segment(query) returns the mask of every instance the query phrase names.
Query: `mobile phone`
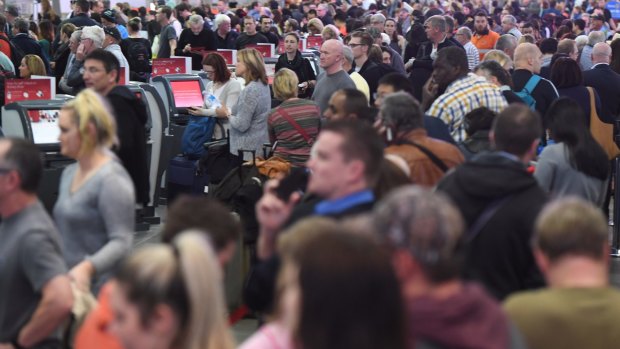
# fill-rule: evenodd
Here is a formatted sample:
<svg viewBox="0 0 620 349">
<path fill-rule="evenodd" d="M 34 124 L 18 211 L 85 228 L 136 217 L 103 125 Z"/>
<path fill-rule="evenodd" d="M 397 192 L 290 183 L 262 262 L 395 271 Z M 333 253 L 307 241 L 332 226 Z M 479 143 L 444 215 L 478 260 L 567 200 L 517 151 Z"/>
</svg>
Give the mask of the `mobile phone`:
<svg viewBox="0 0 620 349">
<path fill-rule="evenodd" d="M 283 201 L 288 201 L 291 195 L 295 192 L 305 192 L 306 186 L 309 178 L 309 174 L 307 169 L 303 168 L 293 168 L 288 176 L 281 180 L 278 186 L 275 190 L 276 195 Z"/>
</svg>

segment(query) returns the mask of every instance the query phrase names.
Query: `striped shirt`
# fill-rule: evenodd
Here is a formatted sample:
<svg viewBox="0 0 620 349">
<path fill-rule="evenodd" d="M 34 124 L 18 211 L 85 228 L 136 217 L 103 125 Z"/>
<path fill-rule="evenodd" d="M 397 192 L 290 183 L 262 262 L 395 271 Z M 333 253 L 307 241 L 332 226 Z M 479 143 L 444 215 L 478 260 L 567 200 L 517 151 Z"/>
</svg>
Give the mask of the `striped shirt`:
<svg viewBox="0 0 620 349">
<path fill-rule="evenodd" d="M 283 102 L 279 107 L 272 110 L 268 118 L 269 131 L 271 143 L 278 142 L 274 155 L 279 156 L 287 160 L 294 166 L 304 166 L 310 155 L 311 146 L 297 130 L 283 116 L 281 110 L 284 109 L 293 120 L 303 129 L 313 142 L 318 135 L 320 123 L 320 112 L 318 106 L 313 101 L 302 99 L 294 99 Z"/>
<path fill-rule="evenodd" d="M 479 64 L 480 61 L 479 56 L 479 52 L 475 45 L 474 46 L 471 42 L 467 42 L 463 47 L 464 47 L 467 56 L 468 62 L 468 66 L 470 71 L 473 71 L 475 67 Z"/>
<path fill-rule="evenodd" d="M 466 138 L 462 123 L 464 116 L 473 110 L 480 107 L 486 107 L 497 113 L 501 112 L 508 105 L 499 87 L 489 83 L 482 77 L 470 73 L 465 77 L 455 80 L 448 86 L 444 94 L 438 97 L 427 111 L 427 115 L 441 118 L 447 124 L 452 135 L 455 140 L 460 141 Z"/>
</svg>

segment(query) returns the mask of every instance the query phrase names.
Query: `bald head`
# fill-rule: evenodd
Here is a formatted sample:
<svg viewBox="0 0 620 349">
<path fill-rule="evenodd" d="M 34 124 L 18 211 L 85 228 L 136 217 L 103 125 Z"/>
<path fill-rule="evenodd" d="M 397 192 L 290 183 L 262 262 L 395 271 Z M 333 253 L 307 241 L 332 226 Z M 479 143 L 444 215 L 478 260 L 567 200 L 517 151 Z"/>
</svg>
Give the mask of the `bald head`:
<svg viewBox="0 0 620 349">
<path fill-rule="evenodd" d="M 607 64 L 611 63 L 610 62 L 612 51 L 610 45 L 604 42 L 594 45 L 591 55 L 592 55 L 592 60 L 593 64 L 603 63 Z"/>
<path fill-rule="evenodd" d="M 515 69 L 524 69 L 536 74 L 540 73 L 540 69 L 542 62 L 542 54 L 539 48 L 535 44 L 527 43 L 521 43 L 516 47 L 514 54 L 514 63 Z"/>
<path fill-rule="evenodd" d="M 343 49 L 344 45 L 339 40 L 331 39 L 324 42 L 321 48 L 320 53 L 320 65 L 328 74 L 332 74 L 339 71 L 342 67 L 343 59 Z"/>
</svg>

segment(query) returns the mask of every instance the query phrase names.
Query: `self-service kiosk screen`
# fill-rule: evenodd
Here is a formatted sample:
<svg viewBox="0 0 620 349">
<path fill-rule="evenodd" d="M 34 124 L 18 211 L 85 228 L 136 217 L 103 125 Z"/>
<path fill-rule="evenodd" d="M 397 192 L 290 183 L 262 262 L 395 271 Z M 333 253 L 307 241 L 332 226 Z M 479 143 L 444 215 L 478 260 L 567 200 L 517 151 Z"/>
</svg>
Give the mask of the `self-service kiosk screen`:
<svg viewBox="0 0 620 349">
<path fill-rule="evenodd" d="M 184 108 L 196 106 L 201 106 L 204 104 L 200 84 L 198 80 L 182 80 L 180 81 L 171 81 L 170 83 L 172 90 L 174 98 L 175 106 L 177 108 Z"/>
<path fill-rule="evenodd" d="M 58 138 L 60 134 L 60 131 L 58 123 L 59 113 L 59 109 L 51 109 L 49 110 L 28 110 L 28 114 L 30 118 L 33 137 L 33 142 L 36 144 L 54 144 L 59 142 Z"/>
</svg>

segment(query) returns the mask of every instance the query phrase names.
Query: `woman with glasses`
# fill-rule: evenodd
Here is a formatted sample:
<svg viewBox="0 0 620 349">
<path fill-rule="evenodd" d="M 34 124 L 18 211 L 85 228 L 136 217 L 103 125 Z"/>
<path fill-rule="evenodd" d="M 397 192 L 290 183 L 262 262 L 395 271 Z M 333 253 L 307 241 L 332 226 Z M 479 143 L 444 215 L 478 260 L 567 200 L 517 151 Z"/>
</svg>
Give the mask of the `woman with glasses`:
<svg viewBox="0 0 620 349">
<path fill-rule="evenodd" d="M 194 108 L 188 110 L 191 115 L 204 116 L 212 116 L 220 118 L 226 118 L 230 113 L 232 107 L 236 105 L 242 88 L 241 84 L 238 80 L 231 78 L 232 74 L 229 70 L 223 57 L 216 53 L 210 53 L 202 60 L 203 70 L 207 75 L 209 82 L 206 87 L 208 97 L 204 108 Z"/>
<path fill-rule="evenodd" d="M 298 97 L 303 98 L 310 98 L 312 95 L 314 87 L 316 84 L 316 75 L 311 65 L 310 61 L 302 57 L 302 55 L 298 48 L 300 38 L 296 32 L 286 33 L 284 40 L 285 54 L 280 55 L 276 64 L 275 71 L 277 72 L 284 68 L 290 69 L 296 73 L 299 83 L 299 88 Z"/>
<path fill-rule="evenodd" d="M 65 261 L 70 269 L 69 274 L 80 289 L 89 290 L 92 279 L 93 283 L 93 290 L 96 294 L 100 287 L 111 275 L 116 264 L 127 255 L 131 249 L 135 218 L 135 192 L 132 180 L 120 162 L 110 150 L 117 142 L 115 121 L 102 97 L 92 90 L 86 89 L 61 109 L 59 118 L 60 136 L 60 154 L 78 161 L 66 167 L 60 180 L 59 195 L 53 211 L 53 216 L 62 237 Z"/>
</svg>

